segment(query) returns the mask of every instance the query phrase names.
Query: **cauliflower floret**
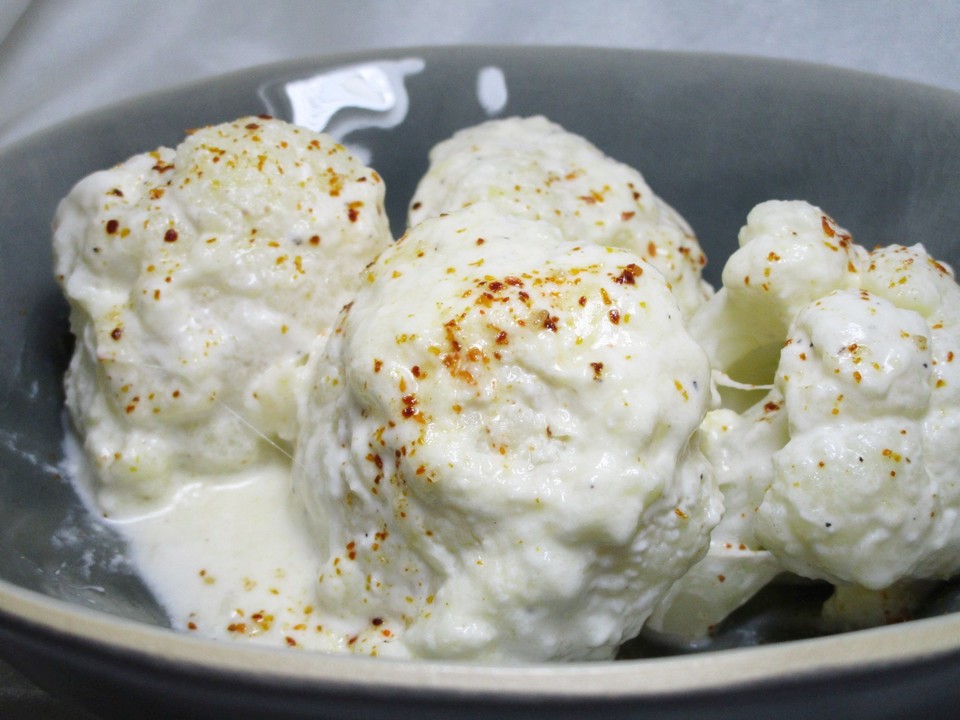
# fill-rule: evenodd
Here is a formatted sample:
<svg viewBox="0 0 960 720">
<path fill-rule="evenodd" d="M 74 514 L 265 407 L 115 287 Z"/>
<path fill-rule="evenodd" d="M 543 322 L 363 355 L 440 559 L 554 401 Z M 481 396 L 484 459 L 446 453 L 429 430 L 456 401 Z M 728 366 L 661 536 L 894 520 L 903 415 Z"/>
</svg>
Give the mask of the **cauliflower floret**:
<svg viewBox="0 0 960 720">
<path fill-rule="evenodd" d="M 689 317 L 713 291 L 700 277 L 706 258 L 689 226 L 679 214 L 652 191 L 638 171 L 608 157 L 588 141 L 539 116 L 490 121 L 461 131 L 431 149 L 429 170 L 419 183 L 412 201 L 409 216 L 410 227 L 428 218 L 479 202 L 493 202 L 501 212 L 547 221 L 559 228 L 568 240 L 629 249 L 654 265 L 666 277 L 684 314 Z"/>
<path fill-rule="evenodd" d="M 567 242 L 551 224 L 501 214 L 495 206 L 482 203 L 418 225 L 369 268 L 367 280 L 343 315 L 323 354 L 311 361 L 315 383 L 302 408 L 293 484 L 311 514 L 322 549 L 318 609 L 342 622 L 346 649 L 383 655 L 525 660 L 611 658 L 622 641 L 636 634 L 659 598 L 703 553 L 720 512 L 719 495 L 694 435 L 709 402 L 710 369 L 705 356 L 686 331 L 677 304 L 660 274 L 628 251 Z"/>
<path fill-rule="evenodd" d="M 71 305 L 71 324 L 78 343 L 66 380 L 67 404 L 99 474 L 98 500 L 110 514 L 139 511 L 176 493 L 176 480 L 239 472 L 277 454 L 274 445 L 295 438 L 296 393 L 307 351 L 317 335 L 326 333 L 359 282 L 359 271 L 390 239 L 383 203 L 384 185 L 376 173 L 360 164 L 330 138 L 269 118 L 251 117 L 195 131 L 177 149 L 161 148 L 85 178 L 65 197 L 56 214 L 54 234 L 55 272 Z"/>
<path fill-rule="evenodd" d="M 774 479 L 758 511 L 755 526 L 758 537 L 792 571 L 840 584 L 853 583 L 878 591 L 902 580 L 947 578 L 960 571 L 957 472 L 948 459 L 958 446 L 956 388 L 960 381 L 960 370 L 952 358 L 960 348 L 960 323 L 956 323 L 960 291 L 947 270 L 932 261 L 921 247 L 894 246 L 873 252 L 863 274 L 863 289 L 835 292 L 807 306 L 796 318 L 776 372 L 776 383 L 785 397 L 791 440 L 773 457 Z"/>
<path fill-rule="evenodd" d="M 700 341 L 716 366 L 733 379 L 747 383 L 759 383 L 768 377 L 792 320 L 805 305 L 837 289 L 857 287 L 859 269 L 866 254 L 866 250 L 852 242 L 849 233 L 818 208 L 801 201 L 769 201 L 759 205 L 750 212 L 739 236 L 740 249 L 729 258 L 722 273 L 722 289 L 690 320 L 691 331 Z"/>
<path fill-rule="evenodd" d="M 711 534 L 709 549 L 704 558 L 674 584 L 651 616 L 645 628 L 645 633 L 673 644 L 695 647 L 707 642 L 715 626 L 783 571 L 780 561 L 758 542 L 753 531 L 753 509 L 759 505 L 769 478 L 769 457 L 787 441 L 786 414 L 781 412 L 782 404 L 772 392 L 770 397 L 741 414 L 729 409 L 720 409 L 708 412 L 698 432 L 701 449 L 713 470 L 724 499 L 725 510 L 720 522 Z"/>
<path fill-rule="evenodd" d="M 710 625 L 750 596 L 780 569 L 831 582 L 840 589 L 825 608 L 825 618 L 843 627 L 895 617 L 930 586 L 927 581 L 960 573 L 960 494 L 952 455 L 960 444 L 960 370 L 954 358 L 960 344 L 960 291 L 950 271 L 929 257 L 922 246 L 894 246 L 867 252 L 826 214 L 807 203 L 773 201 L 755 207 L 740 235 L 741 247 L 724 267 L 724 286 L 691 320 L 691 331 L 711 356 L 723 408 L 709 412 L 700 431 L 701 443 L 724 492 L 725 514 L 705 559 L 680 581 L 654 616 L 650 628 L 686 641 L 704 638 Z M 728 563 L 719 595 L 708 597 L 703 588 L 717 572 L 725 545 L 744 546 L 744 558 Z"/>
</svg>

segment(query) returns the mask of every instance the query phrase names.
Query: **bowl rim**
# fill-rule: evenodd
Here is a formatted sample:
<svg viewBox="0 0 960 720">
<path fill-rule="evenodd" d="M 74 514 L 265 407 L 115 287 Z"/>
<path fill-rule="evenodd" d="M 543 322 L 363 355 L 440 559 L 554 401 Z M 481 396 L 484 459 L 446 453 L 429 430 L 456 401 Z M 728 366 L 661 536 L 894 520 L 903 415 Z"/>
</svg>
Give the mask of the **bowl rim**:
<svg viewBox="0 0 960 720">
<path fill-rule="evenodd" d="M 57 120 L 33 132 L 0 145 L 0 163 L 11 152 L 79 122 L 90 121 L 101 115 L 110 115 L 118 109 L 219 83 L 256 75 L 283 74 L 316 68 L 328 69 L 355 64 L 415 56 L 451 56 L 468 52 L 489 54 L 493 58 L 527 55 L 538 53 L 573 55 L 578 53 L 593 56 L 675 59 L 688 62 L 701 62 L 706 64 L 763 65 L 812 74 L 825 74 L 848 82 L 879 83 L 891 88 L 897 87 L 938 96 L 943 100 L 960 104 L 960 90 L 936 85 L 915 79 L 885 75 L 878 72 L 809 60 L 730 52 L 601 46 L 585 44 L 547 44 L 527 45 L 466 43 L 445 45 L 397 45 L 301 56 L 251 65 L 182 82 L 123 97 L 63 119 Z"/>
<path fill-rule="evenodd" d="M 564 663 L 501 663 L 399 659 L 283 649 L 207 638 L 118 617 L 80 606 L 76 606 L 0 580 L 0 631 L 6 626 L 23 635 L 46 635 L 90 649 L 172 669 L 224 673 L 259 684 L 284 685 L 318 684 L 379 692 L 411 690 L 492 698 L 626 700 L 719 691 L 727 692 L 785 681 L 796 682 L 822 677 L 836 677 L 838 672 L 854 669 L 865 674 L 960 654 L 960 612 L 905 623 L 783 643 L 654 658 Z"/>
<path fill-rule="evenodd" d="M 835 674 L 841 670 L 867 671 L 916 663 L 960 653 L 960 612 L 906 623 L 763 646 L 736 648 L 667 657 L 596 662 L 507 664 L 379 658 L 283 649 L 204 638 L 115 616 L 32 591 L 0 578 L 0 630 L 21 634 L 33 632 L 174 668 L 194 668 L 280 684 L 322 683 L 360 690 L 413 690 L 489 697 L 511 695 L 527 698 L 625 699 L 737 689 L 756 685 Z M 517 55 L 546 52 L 599 56 L 677 58 L 695 61 L 791 68 L 798 72 L 825 73 L 847 82 L 881 83 L 888 88 L 913 88 L 915 92 L 929 93 L 960 108 L 960 92 L 912 80 L 807 61 L 744 54 L 563 45 L 446 45 L 376 48 L 325 55 L 314 55 L 246 67 L 129 97 L 52 124 L 0 147 L 0 166 L 12 156 L 78 122 L 88 122 L 119 109 L 227 80 L 415 56 L 436 57 L 468 50 Z"/>
</svg>

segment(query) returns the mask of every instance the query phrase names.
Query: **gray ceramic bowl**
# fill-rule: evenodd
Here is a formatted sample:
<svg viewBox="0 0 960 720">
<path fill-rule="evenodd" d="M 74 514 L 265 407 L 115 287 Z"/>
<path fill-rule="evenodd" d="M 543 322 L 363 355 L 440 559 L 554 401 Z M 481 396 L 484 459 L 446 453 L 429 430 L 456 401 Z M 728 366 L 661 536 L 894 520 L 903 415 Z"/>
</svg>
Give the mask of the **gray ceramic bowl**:
<svg viewBox="0 0 960 720">
<path fill-rule="evenodd" d="M 746 58 L 581 49 L 448 48 L 407 50 L 314 59 L 248 71 L 129 102 L 54 128 L 0 154 L 0 319 L 0 655 L 41 686 L 110 717 L 238 718 L 583 716 L 647 718 L 852 717 L 953 717 L 960 700 L 960 616 L 951 593 L 929 610 L 932 617 L 886 628 L 829 637 L 798 639 L 786 615 L 730 635 L 745 648 L 594 664 L 502 667 L 429 662 L 401 662 L 259 649 L 186 637 L 169 630 L 163 613 L 131 570 L 97 560 L 113 556 L 121 541 L 88 519 L 69 484 L 56 473 L 63 439 L 61 378 L 69 352 L 65 306 L 51 277 L 49 225 L 56 202 L 83 175 L 160 144 L 175 144 L 187 128 L 263 112 L 321 125 L 339 105 L 352 105 L 333 114 L 329 127 L 362 151 L 386 179 L 394 228 L 400 229 L 413 185 L 426 167 L 428 147 L 460 128 L 497 115 L 544 114 L 642 171 L 652 186 L 691 221 L 714 263 L 708 276 L 715 281 L 749 208 L 768 198 L 802 198 L 819 205 L 842 221 L 862 244 L 923 241 L 936 256 L 960 265 L 960 96 L 928 87 L 820 67 Z M 352 82 L 329 83 L 348 67 Z"/>
</svg>

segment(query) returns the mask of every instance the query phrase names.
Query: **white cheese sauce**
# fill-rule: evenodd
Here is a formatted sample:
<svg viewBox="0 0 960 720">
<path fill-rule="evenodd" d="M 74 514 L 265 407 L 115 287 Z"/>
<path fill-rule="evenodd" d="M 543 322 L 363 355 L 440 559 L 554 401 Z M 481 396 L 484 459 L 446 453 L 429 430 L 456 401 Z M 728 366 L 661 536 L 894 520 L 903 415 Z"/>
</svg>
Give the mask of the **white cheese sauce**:
<svg viewBox="0 0 960 720">
<path fill-rule="evenodd" d="M 345 635 L 315 614 L 316 558 L 305 514 L 289 491 L 289 462 L 282 457 L 249 473 L 237 475 L 231 482 L 206 483 L 186 481 L 176 500 L 150 514 L 116 520 L 103 516 L 91 495 L 91 468 L 76 437 L 70 433 L 65 444 L 64 476 L 70 478 L 91 513 L 122 537 L 127 546 L 125 564 L 131 564 L 167 614 L 173 629 L 221 639 L 251 641 L 268 645 L 319 650 L 336 650 Z"/>
</svg>

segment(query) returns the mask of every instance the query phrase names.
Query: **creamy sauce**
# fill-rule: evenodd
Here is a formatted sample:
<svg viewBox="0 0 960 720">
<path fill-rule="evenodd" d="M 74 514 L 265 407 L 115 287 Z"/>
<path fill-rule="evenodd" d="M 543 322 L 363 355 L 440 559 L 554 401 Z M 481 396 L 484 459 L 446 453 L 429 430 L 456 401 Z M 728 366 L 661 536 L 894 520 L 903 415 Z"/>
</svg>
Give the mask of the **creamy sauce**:
<svg viewBox="0 0 960 720">
<path fill-rule="evenodd" d="M 151 514 L 123 520 L 102 519 L 103 523 L 125 538 L 129 560 L 166 612 L 173 628 L 219 639 L 242 639 L 268 645 L 335 651 L 344 635 L 314 613 L 315 568 L 317 563 L 305 515 L 289 491 L 289 463 L 279 457 L 276 462 L 246 475 L 238 475 L 228 483 L 187 483 L 174 502 Z M 66 475 L 71 478 L 91 512 L 102 517 L 90 494 L 90 467 L 75 436 L 67 440 Z"/>
</svg>

